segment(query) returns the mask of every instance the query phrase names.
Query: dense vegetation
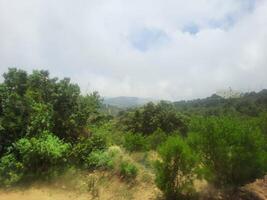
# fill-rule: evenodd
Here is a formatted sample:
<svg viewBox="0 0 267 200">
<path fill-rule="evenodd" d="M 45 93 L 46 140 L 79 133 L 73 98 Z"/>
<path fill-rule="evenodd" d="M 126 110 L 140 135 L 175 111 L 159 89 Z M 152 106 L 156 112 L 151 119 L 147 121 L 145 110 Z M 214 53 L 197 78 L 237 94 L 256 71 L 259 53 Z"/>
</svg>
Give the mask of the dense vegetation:
<svg viewBox="0 0 267 200">
<path fill-rule="evenodd" d="M 91 136 L 89 140 L 89 132 L 86 128 L 86 124 L 92 121 L 96 122 L 99 115 L 98 110 L 101 104 L 100 96 L 96 93 L 84 96 L 80 94 L 80 89 L 76 84 L 72 84 L 69 79 L 58 80 L 57 78 L 50 78 L 48 71 L 34 71 L 29 75 L 24 71 L 16 69 L 10 69 L 4 76 L 4 81 L 0 86 L 1 90 L 0 107 L 0 156 L 2 157 L 0 161 L 0 174 L 1 184 L 16 182 L 21 178 L 27 177 L 33 172 L 32 176 L 44 174 L 70 160 L 76 161 L 76 156 L 81 160 L 82 151 L 87 151 L 86 154 L 90 153 L 93 149 L 103 148 L 104 142 Z M 79 149 L 84 143 L 87 146 Z"/>
<path fill-rule="evenodd" d="M 203 179 L 221 190 L 230 187 L 234 189 L 263 176 L 267 171 L 267 90 L 256 93 L 249 93 L 237 98 L 226 99 L 216 95 L 200 100 L 176 102 L 172 103 L 164 101 L 157 103 L 149 103 L 141 107 L 112 112 L 115 108 L 103 105 L 102 100 L 97 92 L 90 94 L 82 95 L 79 87 L 67 78 L 61 80 L 50 77 L 48 71 L 34 71 L 30 74 L 22 70 L 11 68 L 3 75 L 4 81 L 0 85 L 0 186 L 5 187 L 32 181 L 38 179 L 49 179 L 60 175 L 68 168 L 73 167 L 78 169 L 91 171 L 96 169 L 115 172 L 122 180 L 131 181 L 138 176 L 139 168 L 133 161 L 124 155 L 122 149 L 129 153 L 136 152 L 143 152 L 145 156 L 139 163 L 156 175 L 155 182 L 166 199 L 188 199 L 199 198 L 194 186 L 194 181 Z M 148 163 L 147 154 L 152 151 L 157 153 L 158 157 L 155 162 Z M 116 117 L 109 115 L 116 113 Z"/>
</svg>

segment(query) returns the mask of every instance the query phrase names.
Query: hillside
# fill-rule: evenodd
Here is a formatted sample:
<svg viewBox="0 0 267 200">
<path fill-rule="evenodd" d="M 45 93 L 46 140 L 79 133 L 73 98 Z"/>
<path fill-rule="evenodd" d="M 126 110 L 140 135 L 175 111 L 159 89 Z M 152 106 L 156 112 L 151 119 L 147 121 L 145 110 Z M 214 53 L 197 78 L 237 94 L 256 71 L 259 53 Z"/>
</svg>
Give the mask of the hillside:
<svg viewBox="0 0 267 200">
<path fill-rule="evenodd" d="M 141 106 L 151 101 L 154 101 L 151 99 L 147 98 L 129 97 L 125 96 L 122 96 L 118 97 L 108 97 L 104 98 L 103 104 L 119 107 L 117 108 L 125 108 L 136 107 Z"/>
<path fill-rule="evenodd" d="M 217 115 L 229 113 L 234 112 L 238 112 L 238 113 L 250 116 L 257 116 L 261 111 L 266 111 L 267 107 L 267 90 L 265 89 L 258 92 L 254 92 L 246 93 L 241 94 L 240 97 L 230 98 L 224 98 L 218 95 L 214 94 L 212 96 L 205 98 L 186 101 L 180 101 L 174 102 L 175 107 L 182 112 L 191 113 L 195 113 L 207 115 Z"/>
</svg>

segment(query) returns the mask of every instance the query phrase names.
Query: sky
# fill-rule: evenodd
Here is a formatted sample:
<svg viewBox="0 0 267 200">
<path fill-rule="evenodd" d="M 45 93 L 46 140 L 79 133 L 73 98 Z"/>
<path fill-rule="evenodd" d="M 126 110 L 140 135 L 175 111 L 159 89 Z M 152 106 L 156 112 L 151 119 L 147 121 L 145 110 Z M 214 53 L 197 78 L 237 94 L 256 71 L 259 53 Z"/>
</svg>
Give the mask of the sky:
<svg viewBox="0 0 267 200">
<path fill-rule="evenodd" d="M 89 93 L 96 90 L 103 96 L 131 96 L 173 100 L 190 99 L 206 97 L 218 91 L 230 88 L 245 92 L 267 88 L 267 0 L 138 0 L 24 0 L 0 0 L 0 74 L 6 72 L 9 67 L 21 68 L 30 72 L 34 69 L 44 69 L 49 70 L 52 77 L 70 77 L 73 82 L 79 84 L 83 93 Z"/>
</svg>

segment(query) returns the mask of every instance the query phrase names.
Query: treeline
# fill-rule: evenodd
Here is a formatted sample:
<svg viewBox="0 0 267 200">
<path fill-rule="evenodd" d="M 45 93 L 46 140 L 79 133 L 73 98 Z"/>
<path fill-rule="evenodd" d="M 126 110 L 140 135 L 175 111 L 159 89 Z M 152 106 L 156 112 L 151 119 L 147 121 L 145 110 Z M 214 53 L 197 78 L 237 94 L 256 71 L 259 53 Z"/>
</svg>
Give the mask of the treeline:
<svg viewBox="0 0 267 200">
<path fill-rule="evenodd" d="M 238 99 L 225 99 L 215 96 L 202 100 L 173 103 L 162 101 L 156 104 L 149 103 L 141 107 L 120 111 L 116 117 L 107 115 L 109 107 L 102 106 L 102 100 L 97 92 L 87 95 L 82 95 L 78 85 L 71 83 L 69 79 L 50 78 L 48 71 L 34 71 L 30 74 L 22 70 L 11 68 L 3 75 L 4 81 L 0 85 L 0 186 L 7 187 L 42 178 L 47 179 L 60 175 L 69 167 L 85 170 L 107 170 L 127 181 L 134 180 L 139 173 L 139 168 L 127 155 L 133 152 L 140 152 L 144 155 L 139 164 L 156 175 L 155 182 L 166 199 L 198 199 L 202 194 L 195 190 L 194 181 L 203 179 L 219 189 L 232 188 L 234 192 L 239 187 L 263 176 L 267 171 L 267 129 L 266 90 L 256 94 L 247 95 Z M 157 160 L 152 162 L 149 157 L 149 152 L 157 152 Z"/>
<path fill-rule="evenodd" d="M 173 102 L 178 111 L 183 112 L 189 114 L 199 114 L 208 116 L 211 115 L 216 115 L 229 114 L 233 115 L 237 114 L 242 115 L 253 117 L 257 117 L 263 112 L 267 112 L 267 89 L 264 89 L 257 93 L 255 92 L 244 93 L 240 97 L 230 98 L 224 98 L 218 95 L 214 94 L 211 96 L 203 99 L 199 99 L 187 101 L 181 101 Z"/>
</svg>

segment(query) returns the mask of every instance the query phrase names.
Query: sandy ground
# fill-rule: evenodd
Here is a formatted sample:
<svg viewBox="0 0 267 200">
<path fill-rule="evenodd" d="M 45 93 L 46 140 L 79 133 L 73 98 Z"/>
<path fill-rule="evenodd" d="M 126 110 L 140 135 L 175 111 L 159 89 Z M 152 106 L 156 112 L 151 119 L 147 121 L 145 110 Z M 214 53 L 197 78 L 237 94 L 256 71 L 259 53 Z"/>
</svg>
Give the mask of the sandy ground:
<svg viewBox="0 0 267 200">
<path fill-rule="evenodd" d="M 116 200 L 137 200 L 141 199 L 146 200 L 155 199 L 155 195 L 154 197 L 153 192 L 150 188 L 143 187 L 145 188 L 135 188 L 134 191 L 128 189 L 123 186 L 118 185 L 117 188 L 109 187 L 105 189 L 103 188 L 100 189 L 97 197 L 93 198 L 91 193 L 87 192 L 88 193 L 79 193 L 79 192 L 47 188 L 29 188 L 25 190 L 0 191 L 0 200 L 87 200 L 91 199 Z"/>
<path fill-rule="evenodd" d="M 0 190 L 0 200 L 88 200 L 92 199 L 103 200 L 152 200 L 157 198 L 159 191 L 154 184 L 148 182 L 144 182 L 138 181 L 134 183 L 128 183 L 122 180 L 116 176 L 109 176 L 94 174 L 96 179 L 90 177 L 83 180 L 72 182 L 71 183 L 65 180 L 64 181 L 60 180 L 59 182 L 48 185 L 38 184 L 22 189 L 17 188 L 5 191 L 6 190 Z M 84 180 L 94 180 L 85 183 Z"/>
<path fill-rule="evenodd" d="M 0 191 L 0 200 L 86 200 L 90 199 L 89 195 L 83 194 L 79 194 L 77 193 L 60 190 L 44 188 L 31 188 L 26 190 L 20 191 L 8 191 L 10 192 L 4 191 Z"/>
<path fill-rule="evenodd" d="M 159 193 L 159 191 L 153 184 L 140 182 L 133 184 L 128 184 L 115 177 L 108 177 L 108 179 L 96 185 L 93 190 L 80 190 L 72 186 L 68 186 L 58 185 L 54 184 L 49 186 L 41 185 L 32 186 L 25 189 L 0 190 L 0 200 L 91 200 L 95 199 L 100 200 L 155 200 Z M 267 200 L 267 176 L 263 179 L 259 179 L 253 183 L 249 184 L 243 188 L 246 194 L 244 199 L 248 200 Z M 237 200 L 244 200 L 238 197 Z"/>
</svg>

